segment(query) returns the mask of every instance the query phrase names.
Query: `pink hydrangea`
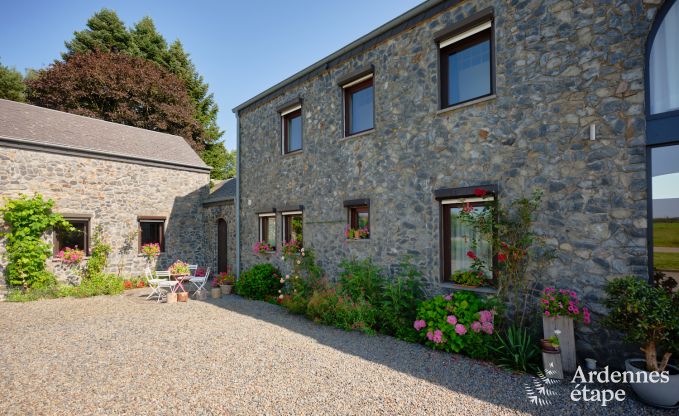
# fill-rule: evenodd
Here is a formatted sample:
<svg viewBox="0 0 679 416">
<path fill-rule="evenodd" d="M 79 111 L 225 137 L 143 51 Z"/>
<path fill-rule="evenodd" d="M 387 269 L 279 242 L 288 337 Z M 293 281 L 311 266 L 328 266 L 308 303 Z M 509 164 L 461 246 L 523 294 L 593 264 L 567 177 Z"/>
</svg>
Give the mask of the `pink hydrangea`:
<svg viewBox="0 0 679 416">
<path fill-rule="evenodd" d="M 492 322 L 493 320 L 493 315 L 491 311 L 485 310 L 483 310 L 479 312 L 479 319 L 482 323 L 485 322 Z"/>
<path fill-rule="evenodd" d="M 493 334 L 494 326 L 491 322 L 483 322 L 482 325 L 482 331 L 487 334 Z"/>
<path fill-rule="evenodd" d="M 433 334 L 431 330 L 427 332 L 426 336 L 428 340 L 432 341 L 433 339 Z"/>
<path fill-rule="evenodd" d="M 461 324 L 458 323 L 455 327 L 455 332 L 459 335 L 461 336 L 467 333 L 467 330 L 465 326 Z"/>
<path fill-rule="evenodd" d="M 438 329 L 434 331 L 434 333 L 432 339 L 433 342 L 439 344 L 443 342 L 443 335 L 441 330 Z"/>
<path fill-rule="evenodd" d="M 457 320 L 456 316 L 452 315 L 449 315 L 447 318 L 447 322 L 452 325 L 453 325 L 457 324 Z"/>
<path fill-rule="evenodd" d="M 416 320 L 413 325 L 416 330 L 419 331 L 425 327 L 426 327 L 426 322 L 423 320 Z"/>
<path fill-rule="evenodd" d="M 451 301 L 452 300 L 452 296 L 450 294 L 445 296 L 444 295 L 444 299 L 447 301 Z"/>
<path fill-rule="evenodd" d="M 477 321 L 474 321 L 471 325 L 471 329 L 475 332 L 477 333 L 481 331 L 482 326 L 481 322 Z"/>
</svg>

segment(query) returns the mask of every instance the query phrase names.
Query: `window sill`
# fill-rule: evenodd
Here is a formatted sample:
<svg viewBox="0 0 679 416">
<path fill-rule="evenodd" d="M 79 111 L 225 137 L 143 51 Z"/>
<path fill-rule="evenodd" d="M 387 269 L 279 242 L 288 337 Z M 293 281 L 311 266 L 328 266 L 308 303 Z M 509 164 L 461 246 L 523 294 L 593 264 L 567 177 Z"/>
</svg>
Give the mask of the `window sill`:
<svg viewBox="0 0 679 416">
<path fill-rule="evenodd" d="M 370 241 L 370 238 L 364 238 L 362 239 L 345 239 L 345 241 L 350 242 L 366 241 Z"/>
<path fill-rule="evenodd" d="M 302 149 L 291 152 L 283 153 L 282 156 L 285 157 L 291 157 L 303 154 L 303 150 Z"/>
<path fill-rule="evenodd" d="M 373 127 L 372 129 L 366 130 L 352 135 L 346 136 L 340 139 L 340 141 L 348 141 L 352 139 L 355 139 L 370 135 L 374 133 L 375 129 Z"/>
<path fill-rule="evenodd" d="M 488 96 L 480 98 L 459 104 L 439 110 L 435 113 L 438 115 L 446 114 L 446 113 L 471 106 L 488 101 L 496 99 L 498 97 L 494 94 Z"/>
<path fill-rule="evenodd" d="M 496 294 L 498 289 L 491 287 L 477 287 L 475 288 L 457 284 L 448 282 L 443 282 L 439 284 L 441 288 L 448 289 L 455 291 L 468 291 L 477 293 L 488 294 Z"/>
</svg>

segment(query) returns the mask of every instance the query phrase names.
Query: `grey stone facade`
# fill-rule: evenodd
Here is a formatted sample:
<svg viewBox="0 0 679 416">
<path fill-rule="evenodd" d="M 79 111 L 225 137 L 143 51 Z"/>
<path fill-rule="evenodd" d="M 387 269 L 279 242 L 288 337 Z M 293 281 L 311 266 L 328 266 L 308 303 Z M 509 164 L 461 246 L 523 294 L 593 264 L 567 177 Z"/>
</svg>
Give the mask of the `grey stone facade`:
<svg viewBox="0 0 679 416">
<path fill-rule="evenodd" d="M 602 285 L 610 278 L 630 274 L 647 274 L 644 73 L 645 42 L 659 2 L 625 1 L 472 1 L 462 1 L 397 33 L 349 55 L 238 110 L 240 129 L 241 270 L 261 261 L 279 262 L 278 258 L 255 257 L 250 249 L 259 237 L 257 213 L 296 203 L 304 206 L 304 238 L 330 276 L 335 276 L 340 259 L 371 257 L 388 269 L 408 253 L 434 286 L 446 290 L 439 277 L 439 206 L 433 190 L 497 183 L 501 202 L 528 196 L 535 187 L 544 190 L 544 209 L 537 220 L 537 229 L 558 252 L 556 260 L 537 274 L 542 284 L 572 288 L 583 294 L 595 320 L 604 313 Z M 495 8 L 496 94 L 486 101 L 439 112 L 438 50 L 435 33 L 487 7 Z M 375 130 L 353 138 L 343 138 L 342 92 L 337 81 L 346 74 L 367 65 L 374 65 Z M 281 120 L 276 108 L 297 97 L 303 98 L 303 152 L 288 156 L 281 153 Z M 342 200 L 370 198 L 371 239 L 346 242 L 342 233 L 348 217 Z M 598 336 L 579 340 L 580 351 L 605 356 L 604 349 L 615 348 L 597 323 L 579 333 L 599 332 Z M 596 124 L 597 140 L 589 141 L 589 125 Z"/>
<path fill-rule="evenodd" d="M 206 248 L 205 257 L 207 261 L 206 266 L 210 266 L 213 275 L 221 270 L 218 269 L 218 255 L 217 251 L 219 247 L 218 240 L 218 221 L 221 219 L 226 222 L 227 232 L 226 246 L 227 260 L 227 265 L 232 272 L 235 271 L 236 245 L 236 221 L 234 200 L 211 204 L 204 204 L 204 219 L 205 233 L 204 237 L 206 244 Z"/>
<path fill-rule="evenodd" d="M 145 259 L 138 254 L 137 216 L 165 216 L 165 252 L 159 257 L 158 268 L 164 268 L 178 259 L 192 263 L 207 264 L 213 260 L 209 258 L 208 241 L 204 238 L 206 231 L 202 202 L 209 194 L 209 173 L 162 168 L 137 164 L 5 147 L 0 146 L 0 197 L 16 197 L 21 193 L 30 195 L 38 193 L 55 201 L 55 211 L 64 214 L 85 214 L 91 216 L 90 230 L 101 224 L 104 240 L 113 247 L 107 270 L 115 273 L 120 268 L 124 276 L 143 274 Z M 64 278 L 64 271 L 55 260 L 48 260 L 48 267 Z M 121 255 L 121 249 L 131 234 L 132 247 L 130 251 Z M 4 251 L 4 245 L 0 244 L 0 256 Z"/>
</svg>

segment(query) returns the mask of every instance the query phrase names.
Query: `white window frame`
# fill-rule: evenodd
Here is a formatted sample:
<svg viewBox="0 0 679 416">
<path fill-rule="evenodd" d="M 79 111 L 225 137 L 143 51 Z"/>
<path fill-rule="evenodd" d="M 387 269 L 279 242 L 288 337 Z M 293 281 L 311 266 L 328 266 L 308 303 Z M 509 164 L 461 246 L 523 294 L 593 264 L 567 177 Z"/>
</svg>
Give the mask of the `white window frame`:
<svg viewBox="0 0 679 416">
<path fill-rule="evenodd" d="M 258 214 L 258 218 L 259 236 L 259 241 L 263 241 L 264 240 L 263 235 L 262 218 L 265 217 L 274 217 L 275 220 L 276 214 L 277 213 L 260 213 L 262 214 Z M 276 240 L 276 236 L 274 236 L 274 240 Z M 274 227 L 274 233 L 275 231 L 275 227 Z"/>
<path fill-rule="evenodd" d="M 442 49 L 480 32 L 487 29 L 492 28 L 492 20 L 488 20 L 488 21 L 480 24 L 464 32 L 455 35 L 440 42 L 439 44 L 439 48 Z"/>
</svg>

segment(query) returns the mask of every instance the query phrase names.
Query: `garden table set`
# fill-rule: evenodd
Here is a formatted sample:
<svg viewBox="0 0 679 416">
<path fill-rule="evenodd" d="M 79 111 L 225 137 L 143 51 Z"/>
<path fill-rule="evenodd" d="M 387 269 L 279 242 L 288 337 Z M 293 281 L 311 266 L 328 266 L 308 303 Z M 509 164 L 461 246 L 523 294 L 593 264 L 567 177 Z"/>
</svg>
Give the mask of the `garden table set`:
<svg viewBox="0 0 679 416">
<path fill-rule="evenodd" d="M 196 294 L 203 290 L 211 272 L 209 267 L 205 270 L 199 269 L 197 265 L 189 265 L 189 273 L 173 274 L 169 271 L 164 270 L 152 272 L 148 266 L 145 270 L 145 276 L 149 286 L 153 291 L 146 297 L 149 299 L 156 296 L 159 303 L 167 295 L 166 288 L 173 294 L 177 294 L 181 288 L 181 293 L 188 293 L 184 285 L 188 283 L 193 285 L 195 289 L 194 294 Z"/>
</svg>

